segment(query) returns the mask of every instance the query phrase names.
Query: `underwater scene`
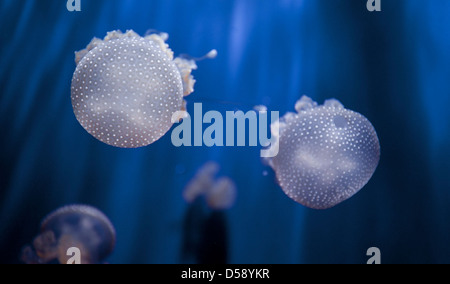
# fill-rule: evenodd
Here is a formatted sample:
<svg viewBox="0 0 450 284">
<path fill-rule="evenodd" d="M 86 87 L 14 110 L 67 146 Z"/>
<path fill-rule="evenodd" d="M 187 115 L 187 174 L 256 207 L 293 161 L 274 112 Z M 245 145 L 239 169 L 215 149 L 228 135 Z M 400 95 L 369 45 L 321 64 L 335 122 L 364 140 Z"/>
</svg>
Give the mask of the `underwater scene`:
<svg viewBox="0 0 450 284">
<path fill-rule="evenodd" d="M 450 1 L 444 0 L 114 0 L 0 0 L 0 264 L 381 264 L 450 263 L 450 23 Z M 203 278 L 190 270 L 180 278 Z M 269 278 L 268 270 L 249 277 Z M 214 274 L 204 276 L 213 280 Z"/>
</svg>

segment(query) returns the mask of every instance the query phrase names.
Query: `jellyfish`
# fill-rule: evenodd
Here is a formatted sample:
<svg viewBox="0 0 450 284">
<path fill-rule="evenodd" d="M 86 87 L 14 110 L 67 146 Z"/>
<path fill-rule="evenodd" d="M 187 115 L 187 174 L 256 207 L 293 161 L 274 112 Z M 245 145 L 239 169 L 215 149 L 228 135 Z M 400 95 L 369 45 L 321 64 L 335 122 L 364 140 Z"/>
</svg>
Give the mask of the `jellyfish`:
<svg viewBox="0 0 450 284">
<path fill-rule="evenodd" d="M 172 126 L 172 114 L 179 114 L 179 120 L 185 116 L 186 104 L 184 98 L 194 91 L 195 80 L 191 73 L 197 68 L 196 61 L 205 58 L 213 58 L 217 56 L 217 51 L 213 50 L 201 59 L 191 58 L 187 56 L 174 58 L 174 53 L 165 42 L 169 38 L 167 33 L 155 33 L 142 37 L 130 29 L 125 33 L 118 31 L 109 32 L 103 40 L 94 38 L 88 46 L 74 55 L 77 66 L 72 78 L 71 99 L 74 112 L 77 119 L 84 129 L 97 139 L 109 145 L 122 148 L 136 148 L 149 145 L 158 140 L 167 133 Z"/>
<path fill-rule="evenodd" d="M 274 170 L 278 181 L 285 194 L 295 201 L 307 207 L 315 209 L 328 209 L 350 198 L 363 188 L 371 178 L 377 168 L 380 157 L 380 146 L 376 131 L 367 118 L 360 114 L 347 109 L 338 101 L 334 99 L 325 101 L 324 105 L 319 105 L 310 98 L 303 96 L 296 104 L 295 108 L 298 113 L 288 113 L 282 118 L 271 126 L 272 132 L 277 141 L 273 148 L 279 150 L 278 155 L 266 160 Z"/>
<path fill-rule="evenodd" d="M 218 164 L 214 162 L 208 162 L 199 170 L 194 178 L 187 185 L 183 193 L 184 199 L 189 203 L 193 203 L 198 198 L 203 196 L 205 199 L 209 207 L 216 210 L 222 210 L 229 209 L 234 204 L 236 197 L 236 187 L 233 181 L 227 177 L 221 177 L 217 179 L 215 177 L 220 168 Z"/>
<path fill-rule="evenodd" d="M 231 208 L 235 201 L 236 197 L 236 187 L 233 181 L 226 177 L 215 178 L 220 168 L 218 164 L 214 162 L 208 162 L 198 170 L 195 176 L 187 185 L 183 193 L 184 198 L 189 204 L 185 217 L 183 229 L 183 238 L 181 259 L 183 263 L 212 264 L 224 264 L 228 262 L 228 226 L 224 210 Z"/>
<path fill-rule="evenodd" d="M 41 234 L 34 239 L 32 246 L 28 246 L 23 249 L 22 256 L 22 260 L 28 264 L 38 264 L 55 263 L 66 264 L 74 254 L 72 252 L 74 248 L 79 252 L 80 264 L 93 264 L 102 263 L 109 255 L 112 252 L 115 245 L 116 234 L 113 226 L 109 219 L 99 210 L 90 206 L 82 205 L 70 205 L 58 209 L 42 220 L 41 227 Z"/>
</svg>

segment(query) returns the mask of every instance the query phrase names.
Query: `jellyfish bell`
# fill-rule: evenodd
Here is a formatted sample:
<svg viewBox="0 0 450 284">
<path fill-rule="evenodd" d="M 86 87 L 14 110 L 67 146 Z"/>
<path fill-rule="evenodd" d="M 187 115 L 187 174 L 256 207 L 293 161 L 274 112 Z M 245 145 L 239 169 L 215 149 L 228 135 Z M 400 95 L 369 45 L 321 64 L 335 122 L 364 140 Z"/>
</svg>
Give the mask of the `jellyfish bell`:
<svg viewBox="0 0 450 284">
<path fill-rule="evenodd" d="M 44 219 L 41 225 L 41 231 L 45 232 L 49 231 L 53 232 L 58 240 L 58 260 L 66 260 L 67 256 L 66 251 L 71 247 L 77 247 L 80 249 L 82 258 L 88 263 L 96 263 L 105 259 L 112 251 L 115 245 L 115 230 L 112 224 L 106 216 L 99 210 L 90 206 L 82 205 L 71 205 L 59 209 L 52 213 Z"/>
<path fill-rule="evenodd" d="M 279 152 L 276 156 L 267 160 L 269 164 L 274 170 L 279 183 L 284 192 L 293 200 L 305 206 L 315 209 L 328 209 L 350 198 L 366 185 L 374 173 L 378 165 L 380 157 L 380 146 L 377 134 L 374 128 L 367 118 L 360 114 L 347 109 L 338 101 L 333 99 L 326 101 L 323 105 L 319 105 L 311 99 L 305 96 L 296 103 L 296 113 L 288 113 L 271 127 L 279 129 L 279 135 L 275 146 Z M 272 130 L 273 134 L 278 132 Z"/>
<path fill-rule="evenodd" d="M 60 264 L 65 264 L 73 256 L 67 252 L 75 247 L 80 253 L 80 259 L 82 264 L 102 263 L 114 248 L 116 235 L 114 227 L 108 218 L 99 210 L 90 206 L 82 205 L 73 205 L 60 208 L 49 215 L 42 221 L 41 228 L 41 234 L 35 238 L 32 248 L 28 247 L 24 250 L 22 259 L 27 263 L 48 263 L 54 260 L 58 260 Z"/>
<path fill-rule="evenodd" d="M 209 207 L 218 210 L 223 210 L 230 209 L 235 202 L 237 192 L 236 187 L 234 183 L 231 179 L 226 177 L 223 177 L 218 179 L 215 183 L 206 194 L 206 201 Z"/>
<path fill-rule="evenodd" d="M 189 203 L 193 203 L 199 198 L 204 198 L 208 207 L 214 210 L 226 210 L 231 208 L 235 202 L 237 194 L 237 189 L 235 183 L 230 178 L 226 177 L 215 178 L 221 168 L 216 162 L 206 162 L 197 172 L 194 178 L 188 183 L 183 192 L 184 199 Z"/>
<path fill-rule="evenodd" d="M 195 80 L 191 71 L 197 69 L 196 58 L 174 57 L 174 53 L 165 42 L 168 38 L 168 34 L 162 33 L 151 33 L 143 37 L 131 30 L 124 33 L 117 31 L 109 32 L 103 40 L 94 38 L 87 48 L 75 53 L 77 66 L 72 79 L 71 96 L 72 104 L 76 118 L 86 131 L 99 140 L 109 145 L 124 148 L 136 148 L 146 146 L 160 139 L 172 127 L 172 115 L 177 112 L 186 110 L 184 98 L 194 91 Z M 217 55 L 217 51 L 213 50 L 204 57 L 213 58 Z"/>
<path fill-rule="evenodd" d="M 193 203 L 198 197 L 203 196 L 208 193 L 209 190 L 214 187 L 215 181 L 215 177 L 219 171 L 220 167 L 218 163 L 212 162 L 208 162 L 202 166 L 197 172 L 195 176 L 186 186 L 183 192 L 183 196 L 187 203 Z"/>
</svg>

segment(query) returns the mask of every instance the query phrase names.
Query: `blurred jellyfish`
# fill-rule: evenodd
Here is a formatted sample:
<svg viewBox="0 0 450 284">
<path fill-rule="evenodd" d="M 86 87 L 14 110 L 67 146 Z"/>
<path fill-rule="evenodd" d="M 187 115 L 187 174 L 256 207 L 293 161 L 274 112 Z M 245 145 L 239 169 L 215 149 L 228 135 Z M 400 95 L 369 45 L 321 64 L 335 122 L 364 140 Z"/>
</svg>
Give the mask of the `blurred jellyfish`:
<svg viewBox="0 0 450 284">
<path fill-rule="evenodd" d="M 22 253 L 22 260 L 28 264 L 43 264 L 57 262 L 62 264 L 66 264 L 72 256 L 70 252 L 72 247 L 79 250 L 81 264 L 94 264 L 103 262 L 112 251 L 115 245 L 115 230 L 109 219 L 100 211 L 92 207 L 84 205 L 73 205 L 60 208 L 49 215 L 41 222 L 41 234 L 34 239 L 32 246 L 25 247 Z"/>
<path fill-rule="evenodd" d="M 183 230 L 182 263 L 213 264 L 224 264 L 228 262 L 228 239 L 226 217 L 223 210 L 230 208 L 233 205 L 236 198 L 236 187 L 233 181 L 228 178 L 215 178 L 219 170 L 219 165 L 213 162 L 209 162 L 202 167 L 197 173 L 195 177 L 189 182 L 184 191 L 184 198 L 190 205 L 186 213 Z"/>
<path fill-rule="evenodd" d="M 315 209 L 328 209 L 350 198 L 366 185 L 376 170 L 380 157 L 380 144 L 375 130 L 371 123 L 361 114 L 346 109 L 338 100 L 330 99 L 320 106 L 310 98 L 303 96 L 296 104 L 295 108 L 298 113 L 288 113 L 282 118 L 271 126 L 272 130 L 279 130 L 278 145 L 272 146 L 279 151 L 278 155 L 267 160 L 276 173 L 277 178 L 282 189 L 290 198 L 303 205 Z M 278 131 L 272 131 L 273 136 Z"/>
<path fill-rule="evenodd" d="M 216 210 L 222 210 L 229 209 L 234 204 L 236 197 L 236 187 L 233 181 L 226 177 L 222 177 L 216 180 L 215 178 L 220 168 L 218 164 L 213 162 L 208 162 L 199 170 L 194 178 L 189 182 L 184 191 L 183 196 L 188 203 L 192 203 L 198 198 L 202 196 L 204 197 L 209 207 Z"/>
<path fill-rule="evenodd" d="M 87 48 L 76 53 L 76 59 L 77 67 L 73 75 L 71 91 L 71 98 L 75 116 L 85 130 L 99 140 L 110 145 L 123 148 L 134 148 L 146 146 L 160 139 L 172 127 L 172 116 L 175 112 L 180 114 L 180 119 L 186 116 L 184 96 L 191 94 L 194 90 L 195 80 L 191 74 L 192 70 L 197 70 L 196 59 L 187 57 L 174 58 L 173 52 L 165 42 L 168 38 L 168 33 L 152 34 L 142 37 L 131 30 L 124 33 L 117 31 L 109 32 L 103 40 L 94 38 Z M 217 56 L 217 51 L 213 50 L 203 58 L 213 58 Z"/>
</svg>

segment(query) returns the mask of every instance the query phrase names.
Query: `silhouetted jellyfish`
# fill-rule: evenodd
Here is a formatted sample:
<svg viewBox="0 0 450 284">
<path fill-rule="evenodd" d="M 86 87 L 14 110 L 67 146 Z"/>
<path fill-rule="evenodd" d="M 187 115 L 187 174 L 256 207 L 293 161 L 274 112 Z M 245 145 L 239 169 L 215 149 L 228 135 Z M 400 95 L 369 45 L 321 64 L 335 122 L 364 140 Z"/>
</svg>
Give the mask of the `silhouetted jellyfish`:
<svg viewBox="0 0 450 284">
<path fill-rule="evenodd" d="M 193 93 L 195 81 L 191 73 L 197 66 L 194 58 L 184 57 L 174 58 L 173 52 L 165 42 L 168 38 L 168 33 L 152 34 L 142 37 L 130 30 L 125 33 L 118 31 L 109 32 L 103 40 L 94 38 L 87 48 L 76 53 L 76 59 L 77 67 L 72 78 L 71 97 L 74 112 L 76 117 L 85 130 L 99 140 L 110 145 L 123 148 L 134 148 L 146 146 L 160 139 L 172 126 L 172 115 L 180 110 L 185 111 L 185 102 L 183 97 Z M 203 58 L 214 58 L 217 54 L 217 50 L 213 50 Z"/>
<path fill-rule="evenodd" d="M 236 187 L 233 181 L 225 177 L 217 179 L 215 177 L 219 170 L 219 165 L 210 161 L 202 167 L 197 173 L 195 177 L 189 182 L 184 191 L 184 198 L 190 205 L 185 216 L 182 255 L 182 262 L 187 263 L 212 264 L 224 264 L 228 262 L 228 254 L 227 227 L 225 215 L 223 210 L 229 209 L 234 203 L 236 196 Z"/>
<path fill-rule="evenodd" d="M 28 264 L 37 264 L 56 263 L 66 264 L 72 256 L 69 250 L 71 248 L 79 248 L 81 264 L 94 264 L 103 262 L 112 251 L 115 245 L 116 236 L 114 227 L 110 221 L 102 212 L 95 208 L 84 205 L 72 205 L 63 207 L 53 212 L 44 219 L 41 224 L 41 234 L 34 239 L 32 246 L 25 247 L 22 254 L 22 260 Z"/>
<path fill-rule="evenodd" d="M 272 125 L 272 135 L 276 136 L 279 129 L 278 145 L 274 145 L 272 149 L 279 149 L 279 153 L 273 158 L 267 160 L 276 173 L 277 178 L 282 189 L 290 198 L 303 205 L 315 209 L 328 209 L 350 198 L 366 185 L 376 170 L 380 157 L 380 144 L 375 130 L 371 123 L 362 115 L 353 111 L 345 109 L 339 101 L 332 99 L 320 106 L 310 98 L 303 96 L 295 106 L 297 113 L 289 113 Z"/>
</svg>

